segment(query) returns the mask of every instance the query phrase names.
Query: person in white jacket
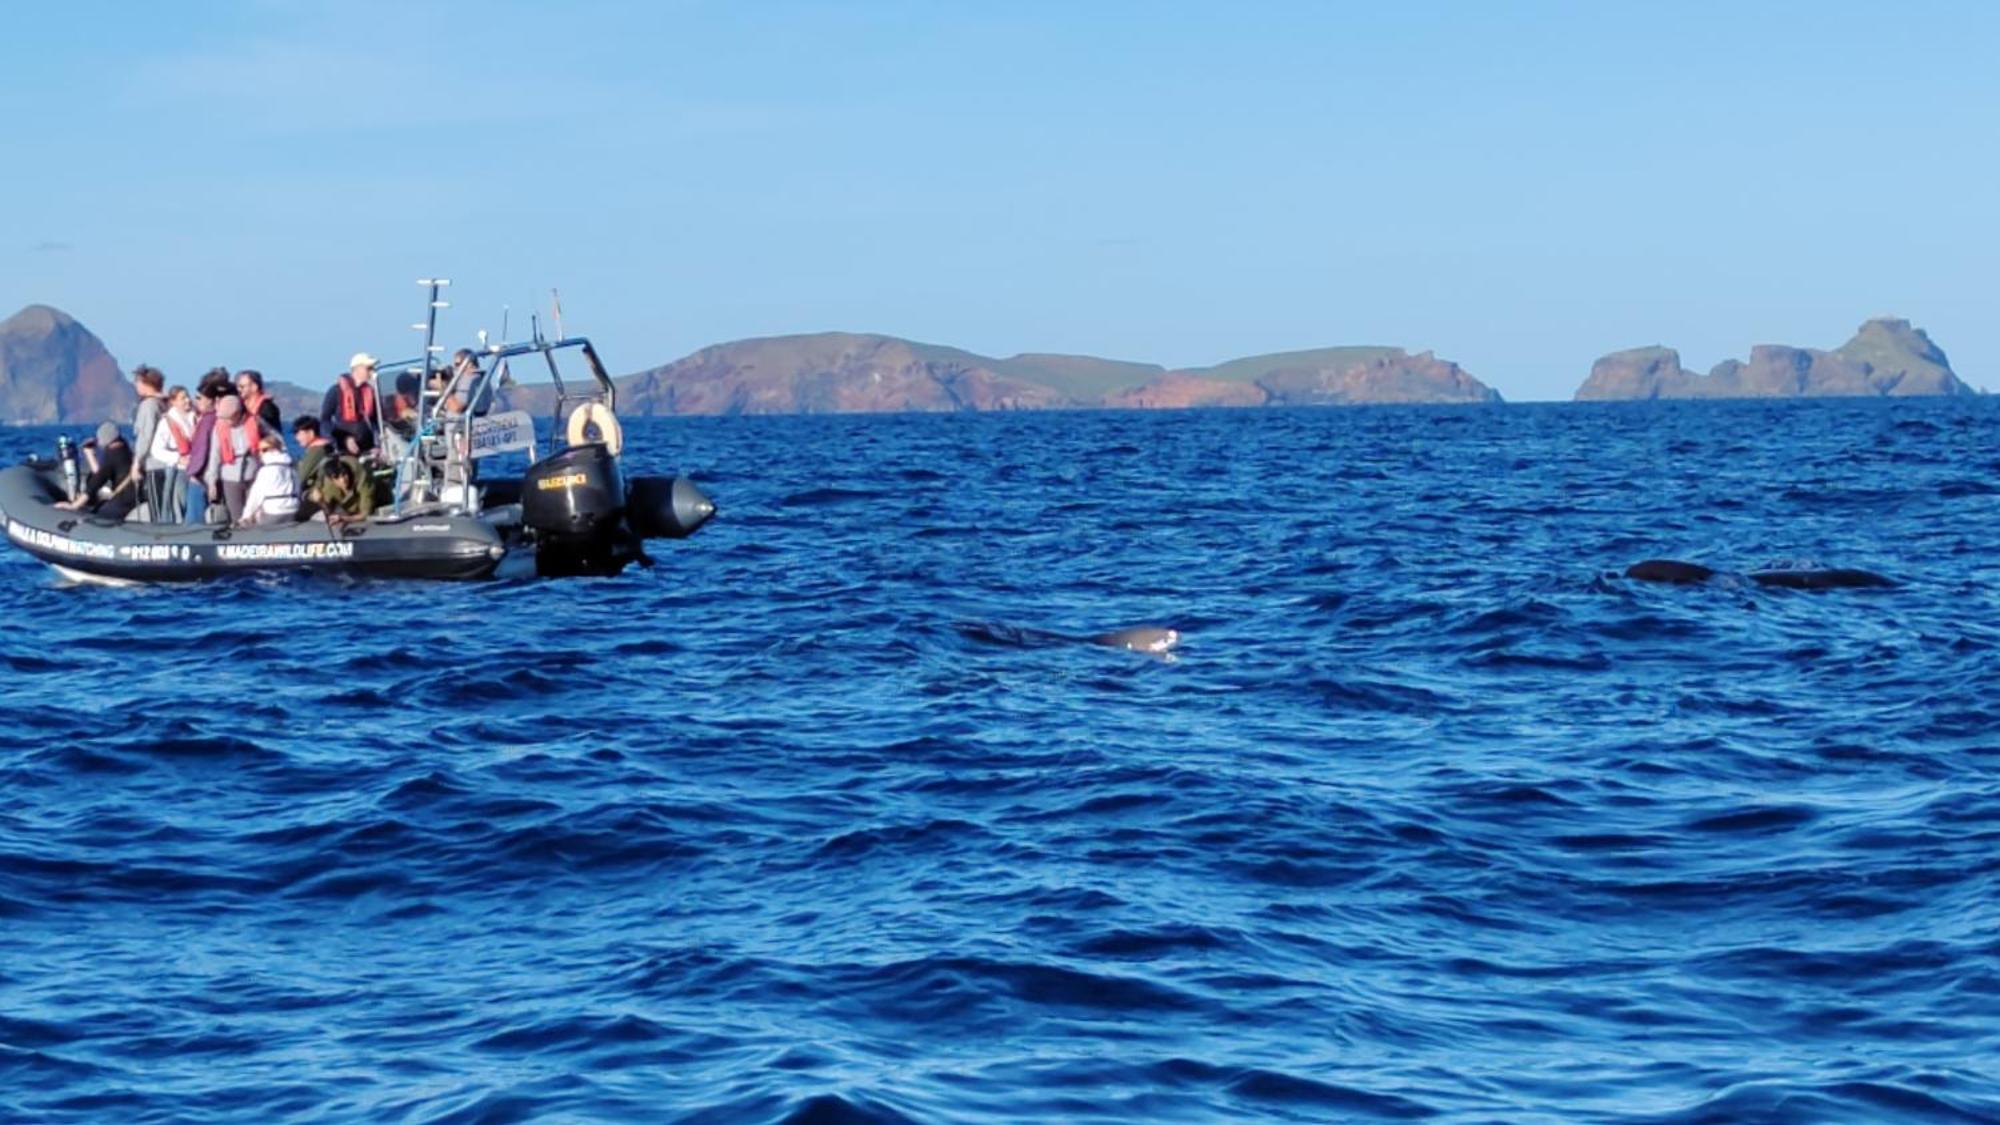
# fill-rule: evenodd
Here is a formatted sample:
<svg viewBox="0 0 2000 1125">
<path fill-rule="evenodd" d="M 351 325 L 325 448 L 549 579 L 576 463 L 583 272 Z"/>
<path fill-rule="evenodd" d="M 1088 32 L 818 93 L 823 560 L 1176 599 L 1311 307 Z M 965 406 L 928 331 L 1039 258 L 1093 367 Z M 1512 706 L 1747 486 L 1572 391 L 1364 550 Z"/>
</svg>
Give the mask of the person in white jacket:
<svg viewBox="0 0 2000 1125">
<path fill-rule="evenodd" d="M 299 503 L 299 484 L 294 465 L 279 435 L 267 433 L 260 438 L 258 467 L 244 502 L 241 526 L 267 526 L 295 522 Z"/>
<path fill-rule="evenodd" d="M 188 466 L 196 420 L 190 394 L 184 386 L 175 386 L 166 395 L 167 407 L 154 429 L 154 439 L 145 453 L 144 471 L 158 476 L 150 477 L 160 510 L 155 515 L 155 522 L 180 523 L 185 510 Z"/>
</svg>

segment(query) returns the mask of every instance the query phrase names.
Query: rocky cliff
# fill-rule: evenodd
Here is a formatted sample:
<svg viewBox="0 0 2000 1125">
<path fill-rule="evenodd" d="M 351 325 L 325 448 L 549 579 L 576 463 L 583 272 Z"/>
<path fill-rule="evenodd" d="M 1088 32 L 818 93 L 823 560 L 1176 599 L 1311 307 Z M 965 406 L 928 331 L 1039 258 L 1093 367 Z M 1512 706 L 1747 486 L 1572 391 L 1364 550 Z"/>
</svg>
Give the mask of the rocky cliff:
<svg viewBox="0 0 2000 1125">
<path fill-rule="evenodd" d="M 1409 403 L 1499 403 L 1500 396 L 1455 365 L 1428 352 L 1413 355 L 1395 348 L 1332 348 L 1249 357 L 1203 369 L 1169 372 L 1142 385 L 1106 395 L 1102 402 L 1108 406 L 1151 408 L 1203 406 L 1326 405 Z"/>
<path fill-rule="evenodd" d="M 1411 356 L 1398 348 L 1364 359 L 1279 366 L 1255 379 L 1269 394 L 1273 403 L 1306 405 L 1380 403 L 1498 403 L 1501 396 L 1472 377 L 1455 363 L 1441 360 L 1428 351 Z"/>
<path fill-rule="evenodd" d="M 0 324 L 0 421 L 15 423 L 95 423 L 109 419 L 126 420 L 132 414 L 135 392 L 104 345 L 82 325 L 58 309 L 32 304 Z"/>
<path fill-rule="evenodd" d="M 1864 323 L 1853 338 L 1839 348 L 1838 355 L 1869 370 L 1869 382 L 1880 395 L 1970 395 L 1978 393 L 1955 375 L 1944 352 L 1920 329 L 1916 328 L 1905 318 L 1877 318 Z"/>
<path fill-rule="evenodd" d="M 1003 410 L 1099 406 L 1154 408 L 1296 404 L 1495 402 L 1500 397 L 1453 363 L 1389 348 L 1348 348 L 1257 356 L 1203 369 L 1168 371 L 1160 366 L 1081 356 L 1026 354 L 1003 359 L 878 335 L 829 333 L 748 340 L 708 347 L 676 362 L 621 380 L 621 412 L 643 414 L 708 414 Z"/>
<path fill-rule="evenodd" d="M 736 414 L 939 411 L 1033 409 L 1065 405 L 1069 400 L 1059 389 L 1002 372 L 1000 363 L 965 352 L 881 336 L 840 333 L 752 339 L 705 348 L 685 358 L 621 381 L 621 412 L 641 414 Z"/>
<path fill-rule="evenodd" d="M 1676 351 L 1662 347 L 1630 349 L 1600 358 L 1574 397 L 1580 401 L 1675 398 L 1858 397 L 1975 394 L 1951 370 L 1946 356 L 1926 334 L 1903 319 L 1881 318 L 1867 321 L 1847 343 L 1832 351 L 1773 345 L 1754 346 L 1748 361 L 1726 360 L 1704 376 L 1685 370 Z"/>
<path fill-rule="evenodd" d="M 1138 386 L 1112 392 L 1103 397 L 1103 405 L 1116 408 L 1155 409 L 1182 409 L 1194 407 L 1247 407 L 1262 406 L 1271 402 L 1269 393 L 1253 382 L 1244 382 L 1183 372 L 1172 372 Z"/>
</svg>

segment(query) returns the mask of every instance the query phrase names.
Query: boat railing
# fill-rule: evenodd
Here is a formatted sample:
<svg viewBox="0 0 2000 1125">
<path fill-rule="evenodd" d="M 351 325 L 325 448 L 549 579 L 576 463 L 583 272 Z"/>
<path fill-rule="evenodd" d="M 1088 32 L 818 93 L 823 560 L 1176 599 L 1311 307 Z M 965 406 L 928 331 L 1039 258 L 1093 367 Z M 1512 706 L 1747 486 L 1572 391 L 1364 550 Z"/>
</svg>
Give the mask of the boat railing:
<svg viewBox="0 0 2000 1125">
<path fill-rule="evenodd" d="M 436 313 L 450 305 L 439 296 L 449 279 L 429 278 L 418 281 L 430 291 L 426 320 L 411 327 L 424 333 L 425 343 L 420 357 L 383 365 L 381 369 L 417 377 L 416 414 L 413 434 L 396 459 L 392 507 L 399 515 L 408 503 L 441 502 L 449 509 L 471 515 L 480 508 L 473 476 L 473 437 L 476 424 L 504 394 L 524 386 L 511 380 L 511 360 L 540 354 L 555 390 L 551 406 L 550 449 L 567 446 L 566 418 L 581 405 L 597 403 L 616 413 L 616 388 L 590 341 L 584 337 L 545 338 L 537 320 L 530 340 L 487 345 L 482 331 L 480 350 L 470 351 L 470 362 L 440 363 L 442 347 L 436 344 Z M 582 357 L 588 380 L 567 380 L 556 354 L 573 352 Z M 433 488 L 433 465 L 442 468 Z M 531 424 L 529 455 L 534 458 Z"/>
</svg>

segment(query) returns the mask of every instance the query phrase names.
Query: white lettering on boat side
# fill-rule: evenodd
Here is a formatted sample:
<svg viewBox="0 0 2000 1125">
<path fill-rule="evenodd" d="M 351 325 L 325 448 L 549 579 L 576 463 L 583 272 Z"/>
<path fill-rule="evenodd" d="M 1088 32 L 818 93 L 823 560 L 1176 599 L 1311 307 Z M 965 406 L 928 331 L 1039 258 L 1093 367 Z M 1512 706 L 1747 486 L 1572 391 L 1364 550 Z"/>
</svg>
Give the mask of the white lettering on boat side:
<svg viewBox="0 0 2000 1125">
<path fill-rule="evenodd" d="M 219 559 L 226 562 L 314 561 L 351 558 L 354 553 L 354 543 L 325 541 L 302 543 L 231 544 L 222 544 L 216 548 Z"/>
<path fill-rule="evenodd" d="M 7 533 L 10 538 L 21 544 L 67 556 L 92 559 L 112 559 L 118 556 L 114 545 L 81 541 L 26 525 L 10 517 L 7 522 Z"/>
<path fill-rule="evenodd" d="M 186 560 L 190 555 L 190 550 L 187 546 L 178 544 L 138 544 L 118 546 L 117 551 L 119 559 L 140 562 L 173 562 Z"/>
</svg>

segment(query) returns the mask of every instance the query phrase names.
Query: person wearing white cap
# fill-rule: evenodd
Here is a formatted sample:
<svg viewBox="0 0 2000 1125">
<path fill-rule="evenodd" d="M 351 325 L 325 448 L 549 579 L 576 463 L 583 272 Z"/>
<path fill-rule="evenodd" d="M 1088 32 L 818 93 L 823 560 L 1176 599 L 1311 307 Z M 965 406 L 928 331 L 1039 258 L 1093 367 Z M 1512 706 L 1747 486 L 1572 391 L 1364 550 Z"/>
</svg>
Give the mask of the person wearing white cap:
<svg viewBox="0 0 2000 1125">
<path fill-rule="evenodd" d="M 377 360 L 365 351 L 351 357 L 349 371 L 340 375 L 322 401 L 321 420 L 335 444 L 349 454 L 359 455 L 374 449 L 380 426 L 380 410 L 375 383 Z"/>
</svg>

